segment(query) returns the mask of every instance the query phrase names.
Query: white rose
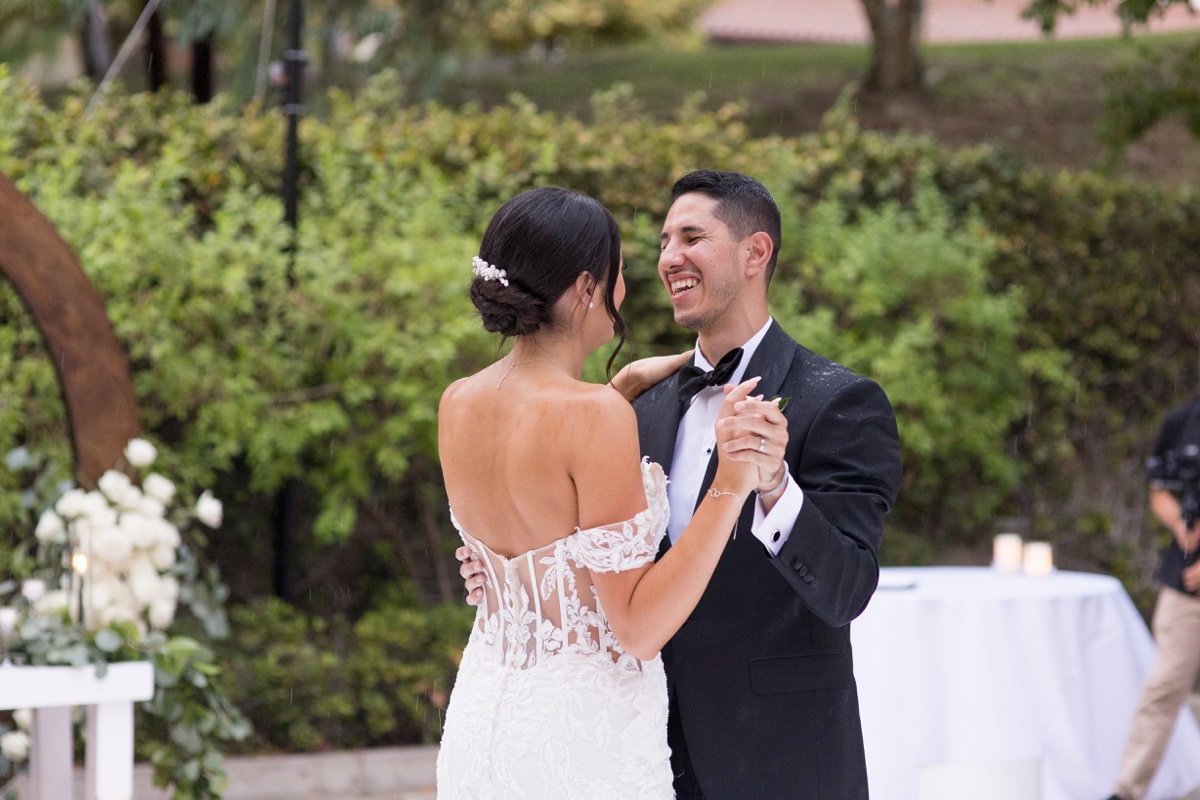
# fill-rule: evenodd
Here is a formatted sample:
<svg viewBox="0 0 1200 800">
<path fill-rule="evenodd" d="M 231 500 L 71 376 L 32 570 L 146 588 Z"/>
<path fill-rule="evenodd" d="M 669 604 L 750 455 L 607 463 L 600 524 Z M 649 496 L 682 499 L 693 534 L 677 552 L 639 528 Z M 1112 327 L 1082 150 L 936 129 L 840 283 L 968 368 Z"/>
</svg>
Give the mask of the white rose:
<svg viewBox="0 0 1200 800">
<path fill-rule="evenodd" d="M 102 529 L 118 527 L 118 514 L 116 510 L 107 507 L 103 509 L 98 508 L 87 516 L 86 521 L 90 526 L 94 532 Z"/>
<path fill-rule="evenodd" d="M 118 526 L 126 535 L 134 547 L 145 549 L 152 548 L 157 542 L 158 537 L 156 527 L 151 520 L 139 512 L 128 512 L 121 515 Z"/>
<path fill-rule="evenodd" d="M 120 592 L 119 580 L 114 577 L 105 575 L 93 575 L 85 591 L 85 598 L 89 608 L 94 613 L 111 605 Z"/>
<path fill-rule="evenodd" d="M 175 602 L 179 599 L 180 589 L 178 580 L 173 575 L 164 575 L 159 577 L 159 596 L 155 598 L 155 602 L 162 600 L 168 600 Z"/>
<path fill-rule="evenodd" d="M 151 443 L 141 438 L 134 438 L 129 441 L 124 450 L 124 455 L 131 466 L 142 468 L 146 467 L 153 463 L 157 455 L 157 450 Z"/>
<path fill-rule="evenodd" d="M 103 580 L 93 581 L 86 591 L 85 596 L 89 611 L 88 624 L 92 630 L 104 627 L 115 621 L 131 621 L 137 619 L 141 607 L 127 585 L 119 579 L 110 577 Z"/>
<path fill-rule="evenodd" d="M 22 762 L 28 758 L 30 745 L 30 736 L 23 731 L 16 730 L 0 735 L 0 751 L 10 762 Z"/>
<path fill-rule="evenodd" d="M 178 547 L 181 543 L 181 537 L 178 529 L 171 523 L 164 520 L 156 520 L 153 528 L 155 532 L 155 540 L 157 544 L 167 545 L 172 548 Z"/>
<path fill-rule="evenodd" d="M 132 554 L 133 544 L 126 532 L 116 527 L 106 527 L 96 532 L 91 542 L 91 552 L 96 558 L 115 566 L 123 564 Z"/>
<path fill-rule="evenodd" d="M 89 518 L 105 514 L 112 511 L 111 505 L 105 495 L 98 491 L 93 490 L 85 494 L 82 501 L 82 515 L 89 517 Z"/>
<path fill-rule="evenodd" d="M 96 630 L 103 628 L 115 622 L 139 622 L 139 610 L 132 602 L 124 601 L 118 601 L 101 608 L 94 612 L 93 617 L 89 622 L 89 629 Z"/>
<path fill-rule="evenodd" d="M 19 612 L 17 608 L 9 606 L 0 607 L 0 630 L 7 632 L 14 630 L 19 616 Z"/>
<path fill-rule="evenodd" d="M 175 493 L 175 485 L 168 479 L 157 473 L 150 473 L 144 479 L 142 483 L 142 488 L 146 495 L 151 496 L 165 505 L 171 502 Z"/>
<path fill-rule="evenodd" d="M 143 559 L 140 559 L 131 566 L 128 578 L 128 585 L 135 599 L 143 606 L 151 604 L 160 594 L 160 581 L 158 573 L 153 564 Z"/>
<path fill-rule="evenodd" d="M 118 500 L 125 490 L 131 487 L 132 483 L 128 476 L 117 470 L 110 469 L 103 474 L 97 483 L 99 490 L 114 501 Z"/>
<path fill-rule="evenodd" d="M 68 519 L 72 519 L 81 516 L 84 512 L 84 507 L 83 503 L 86 493 L 79 489 L 71 489 L 64 493 L 56 503 L 55 508 L 59 514 Z"/>
<path fill-rule="evenodd" d="M 150 625 L 154 628 L 160 630 L 167 628 L 173 620 L 176 608 L 176 601 L 168 598 L 160 598 L 150 605 L 148 614 Z"/>
<path fill-rule="evenodd" d="M 12 715 L 15 722 L 19 728 L 26 731 L 30 730 L 32 722 L 32 710 L 28 708 L 23 708 L 14 710 Z"/>
<path fill-rule="evenodd" d="M 174 547 L 164 544 L 158 544 L 151 552 L 151 559 L 157 569 L 164 570 L 168 569 L 174 565 L 176 560 L 176 552 Z"/>
<path fill-rule="evenodd" d="M 41 543 L 62 543 L 66 541 L 66 529 L 62 518 L 52 510 L 47 510 L 41 515 L 35 530 L 35 536 Z"/>
<path fill-rule="evenodd" d="M 45 594 L 46 586 L 44 581 L 40 579 L 26 579 L 22 584 L 21 592 L 26 599 L 31 603 L 36 603 Z"/>
<path fill-rule="evenodd" d="M 81 518 L 71 524 L 72 537 L 74 541 L 74 548 L 78 551 L 88 554 L 91 552 L 92 543 L 98 530 L 90 521 Z"/>
<path fill-rule="evenodd" d="M 138 510 L 145 497 L 137 486 L 131 484 L 122 492 L 120 497 L 116 499 L 116 504 L 122 510 L 129 511 Z"/>
<path fill-rule="evenodd" d="M 213 496 L 210 491 L 205 491 L 196 502 L 196 515 L 203 523 L 212 528 L 218 528 L 222 525 L 223 504 Z"/>
<path fill-rule="evenodd" d="M 143 495 L 136 509 L 148 517 L 155 518 L 162 518 L 165 514 L 165 507 L 163 503 L 157 499 L 148 495 Z"/>
<path fill-rule="evenodd" d="M 68 600 L 67 593 L 62 590 L 54 590 L 47 593 L 34 603 L 34 609 L 37 614 L 41 616 L 47 616 L 59 613 L 67 608 L 68 604 Z"/>
</svg>

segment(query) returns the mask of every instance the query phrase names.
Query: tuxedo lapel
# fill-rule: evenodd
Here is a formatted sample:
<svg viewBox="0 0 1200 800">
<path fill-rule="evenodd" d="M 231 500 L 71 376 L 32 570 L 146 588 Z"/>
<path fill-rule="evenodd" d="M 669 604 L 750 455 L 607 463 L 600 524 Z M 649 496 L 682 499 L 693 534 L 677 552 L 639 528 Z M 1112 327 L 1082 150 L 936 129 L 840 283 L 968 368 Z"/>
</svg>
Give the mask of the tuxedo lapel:
<svg viewBox="0 0 1200 800">
<path fill-rule="evenodd" d="M 674 454 L 678 428 L 681 417 L 681 410 L 678 398 L 678 373 L 663 381 L 643 394 L 633 403 L 638 422 L 639 442 L 641 455 L 660 465 L 669 474 Z"/>
<path fill-rule="evenodd" d="M 682 412 L 678 397 L 679 377 L 678 372 L 641 395 L 633 403 L 638 423 L 639 443 L 641 455 L 660 465 L 669 476 L 673 460 L 678 430 Z M 659 557 L 670 547 L 670 535 L 664 535 L 660 544 Z"/>
</svg>

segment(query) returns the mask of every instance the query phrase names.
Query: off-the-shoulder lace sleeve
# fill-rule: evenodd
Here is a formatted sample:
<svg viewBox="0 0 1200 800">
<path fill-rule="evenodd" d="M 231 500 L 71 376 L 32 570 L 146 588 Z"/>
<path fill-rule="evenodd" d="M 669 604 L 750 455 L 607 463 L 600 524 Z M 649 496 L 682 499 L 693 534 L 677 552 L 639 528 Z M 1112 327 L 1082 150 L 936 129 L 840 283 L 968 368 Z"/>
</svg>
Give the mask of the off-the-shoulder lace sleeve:
<svg viewBox="0 0 1200 800">
<path fill-rule="evenodd" d="M 633 519 L 579 531 L 575 537 L 574 560 L 594 572 L 618 572 L 641 567 L 655 560 L 669 517 L 669 508 L 666 493 L 666 480 L 661 466 L 646 458 L 641 462 L 642 478 L 648 506 L 646 510 L 636 515 Z"/>
</svg>

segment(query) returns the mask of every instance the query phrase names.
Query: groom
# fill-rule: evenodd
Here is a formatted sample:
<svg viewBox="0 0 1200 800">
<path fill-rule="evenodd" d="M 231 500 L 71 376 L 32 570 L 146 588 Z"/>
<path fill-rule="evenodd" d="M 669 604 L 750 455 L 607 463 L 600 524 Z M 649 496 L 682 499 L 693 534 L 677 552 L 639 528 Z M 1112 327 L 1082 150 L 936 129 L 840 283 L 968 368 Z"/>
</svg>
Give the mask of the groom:
<svg viewBox="0 0 1200 800">
<path fill-rule="evenodd" d="M 669 292 L 676 322 L 699 333 L 694 362 L 635 399 L 642 455 L 669 467 L 670 516 L 664 552 L 683 530 L 717 469 L 714 428 L 725 385 L 760 375 L 757 393 L 788 400 L 738 424 L 745 427 L 748 454 L 759 467 L 758 495 L 748 501 L 704 595 L 690 617 L 662 651 L 670 693 L 669 739 L 678 800 L 866 800 L 868 789 L 848 624 L 864 609 L 877 584 L 883 518 L 893 505 L 901 479 L 899 444 L 892 407 L 879 385 L 798 345 L 768 316 L 767 288 L 779 254 L 780 212 L 762 183 L 739 173 L 699 170 L 681 177 L 672 188 L 673 203 L 662 228 L 659 274 Z"/>
</svg>

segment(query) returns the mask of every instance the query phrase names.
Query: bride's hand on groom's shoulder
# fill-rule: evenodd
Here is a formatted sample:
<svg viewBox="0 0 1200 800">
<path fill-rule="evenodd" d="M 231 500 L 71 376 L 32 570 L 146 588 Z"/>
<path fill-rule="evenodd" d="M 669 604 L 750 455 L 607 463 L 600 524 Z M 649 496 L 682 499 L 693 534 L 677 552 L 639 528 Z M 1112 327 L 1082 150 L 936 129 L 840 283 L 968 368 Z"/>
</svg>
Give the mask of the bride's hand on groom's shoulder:
<svg viewBox="0 0 1200 800">
<path fill-rule="evenodd" d="M 649 357 L 634 361 L 622 368 L 612 380 L 610 384 L 620 392 L 630 403 L 647 390 L 680 370 L 692 356 L 693 349 L 682 353 L 673 355 Z"/>
</svg>

